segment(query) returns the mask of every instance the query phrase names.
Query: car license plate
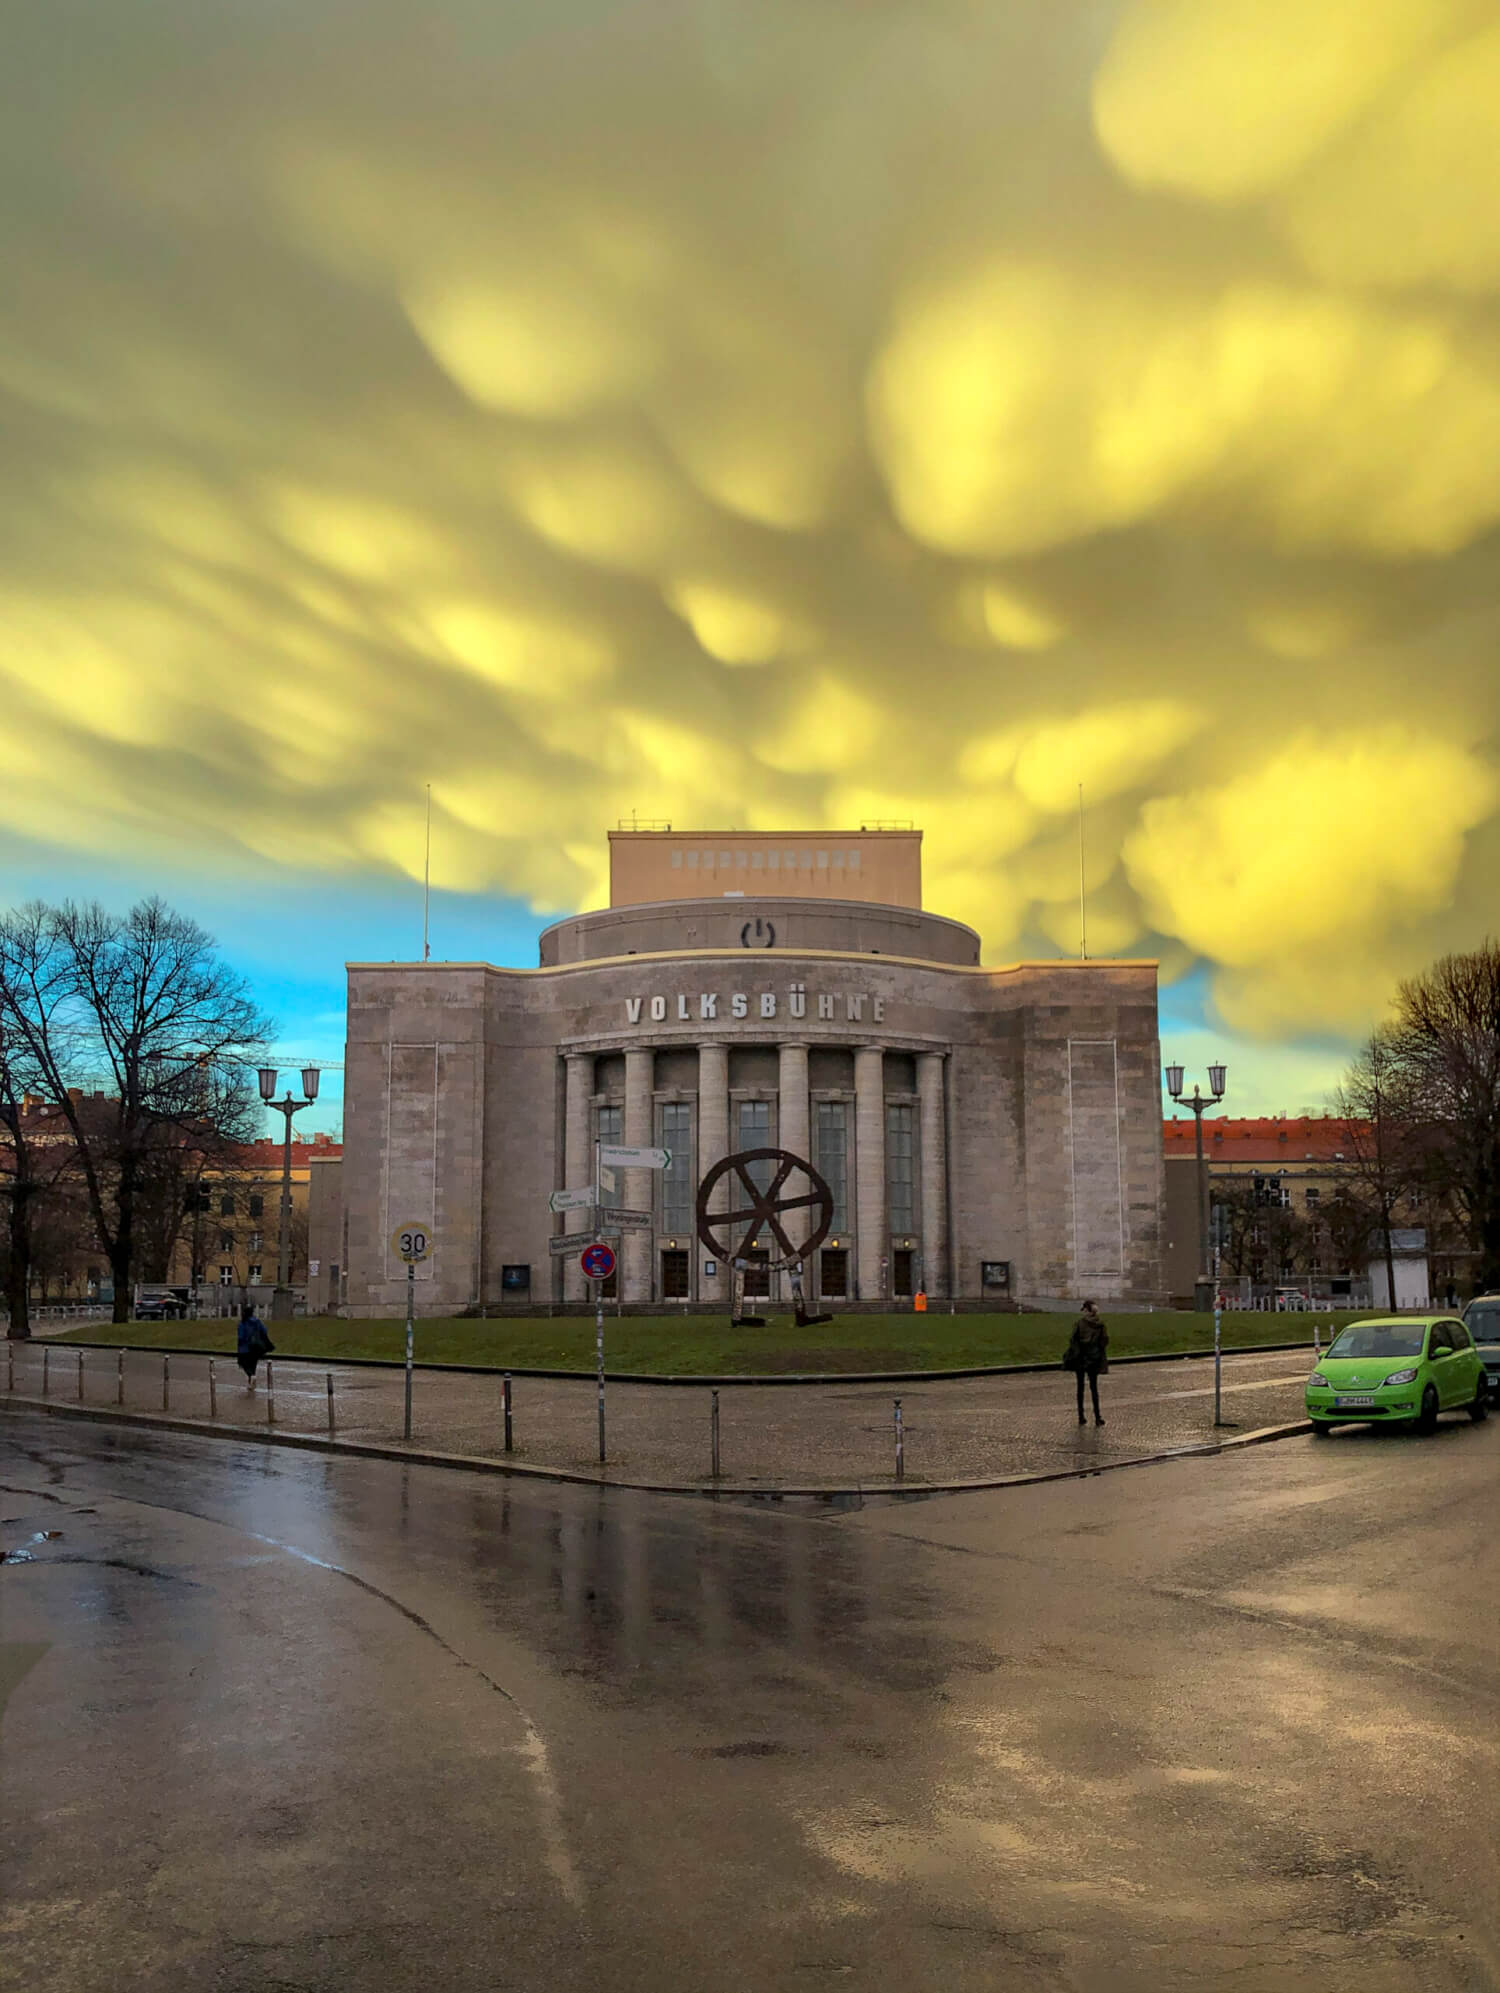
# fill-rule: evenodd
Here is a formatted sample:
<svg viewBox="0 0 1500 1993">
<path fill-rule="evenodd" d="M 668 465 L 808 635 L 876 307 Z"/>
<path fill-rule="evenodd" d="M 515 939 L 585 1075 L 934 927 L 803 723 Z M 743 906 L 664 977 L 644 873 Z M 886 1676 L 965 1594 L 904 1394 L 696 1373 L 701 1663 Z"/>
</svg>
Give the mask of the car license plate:
<svg viewBox="0 0 1500 1993">
<path fill-rule="evenodd" d="M 1356 1394 L 1352 1395 L 1335 1395 L 1335 1408 L 1351 1408 L 1367 1406 L 1371 1406 L 1376 1402 L 1373 1394 Z"/>
</svg>

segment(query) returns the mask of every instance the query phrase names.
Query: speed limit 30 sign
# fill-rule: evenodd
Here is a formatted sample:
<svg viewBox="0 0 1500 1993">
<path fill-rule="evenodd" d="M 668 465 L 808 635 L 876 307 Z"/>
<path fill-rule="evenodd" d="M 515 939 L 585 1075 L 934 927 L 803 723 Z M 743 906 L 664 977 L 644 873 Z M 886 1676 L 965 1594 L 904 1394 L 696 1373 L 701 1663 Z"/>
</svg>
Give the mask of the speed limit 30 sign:
<svg viewBox="0 0 1500 1993">
<path fill-rule="evenodd" d="M 392 1234 L 390 1240 L 391 1249 L 396 1256 L 410 1265 L 425 1261 L 430 1256 L 432 1249 L 431 1229 L 425 1224 L 412 1223 L 398 1226 Z"/>
</svg>

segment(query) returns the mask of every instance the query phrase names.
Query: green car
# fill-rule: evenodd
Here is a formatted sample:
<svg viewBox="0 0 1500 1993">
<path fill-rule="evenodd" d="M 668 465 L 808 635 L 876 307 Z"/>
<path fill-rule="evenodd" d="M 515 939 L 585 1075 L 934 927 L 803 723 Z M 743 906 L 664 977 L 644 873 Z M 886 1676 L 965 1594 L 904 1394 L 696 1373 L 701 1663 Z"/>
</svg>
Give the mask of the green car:
<svg viewBox="0 0 1500 1993">
<path fill-rule="evenodd" d="M 1406 1422 L 1431 1432 L 1441 1410 L 1466 1410 L 1475 1423 L 1487 1418 L 1489 1393 L 1485 1367 L 1464 1324 L 1454 1316 L 1442 1315 L 1363 1321 L 1346 1327 L 1331 1344 L 1305 1386 L 1305 1406 L 1315 1434 L 1326 1437 L 1336 1425 L 1348 1423 L 1392 1424 Z"/>
</svg>

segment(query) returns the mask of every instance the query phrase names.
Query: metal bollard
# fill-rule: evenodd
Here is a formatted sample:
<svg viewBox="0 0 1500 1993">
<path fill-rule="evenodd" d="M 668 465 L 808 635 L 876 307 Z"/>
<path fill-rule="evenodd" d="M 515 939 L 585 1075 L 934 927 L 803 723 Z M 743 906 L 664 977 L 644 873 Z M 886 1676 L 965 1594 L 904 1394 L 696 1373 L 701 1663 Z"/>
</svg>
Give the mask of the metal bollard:
<svg viewBox="0 0 1500 1993">
<path fill-rule="evenodd" d="M 77 1399 L 82 1402 L 84 1396 L 84 1353 L 80 1348 L 77 1352 Z"/>
<path fill-rule="evenodd" d="M 330 1436 L 334 1436 L 335 1428 L 334 1383 L 332 1372 L 328 1371 L 326 1376 L 327 1431 Z"/>
<path fill-rule="evenodd" d="M 1321 1360 L 1321 1347 L 1318 1324 L 1315 1320 L 1313 1327 L 1313 1335 L 1315 1354 L 1315 1364 Z"/>
<path fill-rule="evenodd" d="M 513 1452 L 513 1395 L 511 1373 L 503 1373 L 502 1388 L 503 1426 L 503 1449 L 506 1454 Z"/>
<path fill-rule="evenodd" d="M 904 1479 L 904 1429 L 902 1409 L 902 1402 L 898 1397 L 894 1402 L 895 1458 L 895 1477 L 898 1481 Z"/>
<path fill-rule="evenodd" d="M 14 1392 L 14 1342 L 7 1337 L 7 1392 Z"/>
<path fill-rule="evenodd" d="M 711 1473 L 714 1480 L 721 1478 L 720 1422 L 720 1413 L 719 1390 L 713 1389 L 711 1393 Z"/>
<path fill-rule="evenodd" d="M 165 1413 L 169 1408 L 169 1357 L 163 1354 L 162 1363 L 162 1409 Z"/>
<path fill-rule="evenodd" d="M 117 1405 L 124 1406 L 124 1352 L 122 1348 L 117 1354 Z"/>
<path fill-rule="evenodd" d="M 266 1363 L 267 1411 L 267 1425 L 275 1425 L 274 1378 L 272 1361 L 268 1359 Z"/>
<path fill-rule="evenodd" d="M 50 1350 L 44 1343 L 43 1352 L 42 1383 L 42 1396 L 47 1397 L 49 1389 L 49 1362 Z"/>
<path fill-rule="evenodd" d="M 209 1407 L 210 1420 L 215 1419 L 217 1414 L 216 1387 L 216 1372 L 215 1359 L 210 1356 L 208 1369 Z"/>
</svg>

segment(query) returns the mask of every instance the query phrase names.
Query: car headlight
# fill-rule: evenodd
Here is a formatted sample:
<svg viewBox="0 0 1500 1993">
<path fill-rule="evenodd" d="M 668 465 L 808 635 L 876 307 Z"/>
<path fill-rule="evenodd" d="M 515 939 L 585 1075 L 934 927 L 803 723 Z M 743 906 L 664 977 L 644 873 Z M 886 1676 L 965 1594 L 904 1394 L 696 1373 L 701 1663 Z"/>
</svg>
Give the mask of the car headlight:
<svg viewBox="0 0 1500 1993">
<path fill-rule="evenodd" d="M 1307 1382 L 1310 1387 L 1333 1389 L 1331 1381 L 1320 1372 L 1314 1371 Z"/>
<path fill-rule="evenodd" d="M 1417 1370 L 1414 1366 L 1388 1375 L 1384 1382 L 1385 1387 L 1409 1384 L 1417 1378 Z"/>
</svg>

